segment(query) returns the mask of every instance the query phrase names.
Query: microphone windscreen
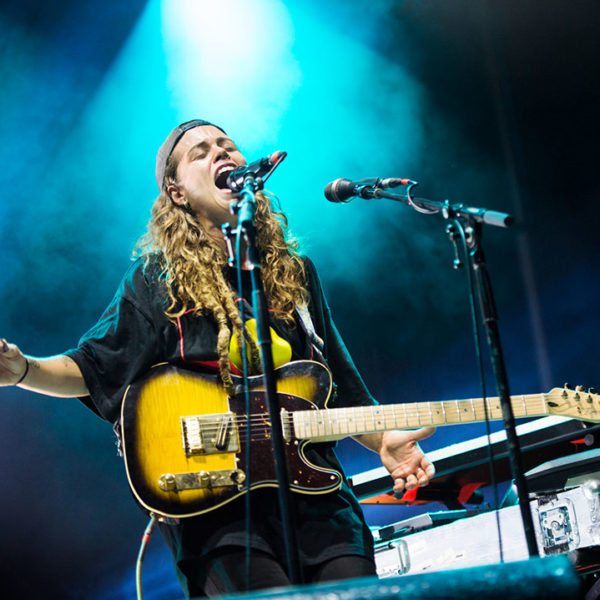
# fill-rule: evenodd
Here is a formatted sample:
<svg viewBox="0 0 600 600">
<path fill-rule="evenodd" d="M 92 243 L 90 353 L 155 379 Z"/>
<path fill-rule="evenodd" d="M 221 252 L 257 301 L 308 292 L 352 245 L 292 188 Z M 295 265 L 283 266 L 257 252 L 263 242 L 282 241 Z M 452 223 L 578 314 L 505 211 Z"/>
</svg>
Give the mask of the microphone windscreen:
<svg viewBox="0 0 600 600">
<path fill-rule="evenodd" d="M 324 192 L 326 199 L 335 203 L 344 203 L 349 201 L 349 199 L 356 195 L 356 185 L 352 181 L 345 179 L 337 179 L 326 185 Z"/>
</svg>

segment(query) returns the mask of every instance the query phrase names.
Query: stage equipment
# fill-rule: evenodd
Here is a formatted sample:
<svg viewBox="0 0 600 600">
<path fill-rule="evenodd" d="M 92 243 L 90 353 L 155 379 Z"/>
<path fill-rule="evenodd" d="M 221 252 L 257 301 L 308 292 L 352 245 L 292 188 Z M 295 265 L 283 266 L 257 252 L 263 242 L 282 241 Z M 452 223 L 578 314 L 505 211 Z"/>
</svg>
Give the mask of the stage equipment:
<svg viewBox="0 0 600 600">
<path fill-rule="evenodd" d="M 293 527 L 293 505 L 290 498 L 289 481 L 285 459 L 285 451 L 281 421 L 277 417 L 280 413 L 275 379 L 267 301 L 262 281 L 260 256 L 257 245 L 257 235 L 254 219 L 257 205 L 256 194 L 263 189 L 265 181 L 285 157 L 287 153 L 277 152 L 268 158 L 259 160 L 244 167 L 237 178 L 227 177 L 228 185 L 237 185 L 238 200 L 231 202 L 230 209 L 233 214 L 237 214 L 238 224 L 234 232 L 236 253 L 236 258 L 240 257 L 243 242 L 246 246 L 246 257 L 249 264 L 252 292 L 252 306 L 257 328 L 257 338 L 263 374 L 265 401 L 270 421 L 273 425 L 271 432 L 271 439 L 278 490 L 278 500 L 280 511 L 286 559 L 290 581 L 295 584 L 301 583 L 301 578 L 295 531 Z M 247 370 L 246 343 L 240 349 L 242 354 L 244 379 L 243 392 L 246 408 L 247 428 L 250 424 L 250 396 L 247 383 L 248 375 Z M 241 260 L 236 260 L 239 297 L 244 297 L 242 286 L 242 269 Z M 226 243 L 232 233 L 225 227 L 223 233 Z M 246 472 L 250 471 L 251 457 L 248 451 L 247 456 Z M 240 319 L 245 323 L 245 313 L 240 302 Z M 250 502 L 246 502 L 247 525 L 249 522 Z"/>
<path fill-rule="evenodd" d="M 443 570 L 495 564 L 502 560 L 507 563 L 527 559 L 528 549 L 521 524 L 518 506 L 509 506 L 495 511 L 483 512 L 475 516 L 465 516 L 465 511 L 448 511 L 406 520 L 375 531 L 377 572 L 380 577 L 424 573 Z M 530 502 L 536 538 L 541 556 L 569 553 L 600 546 L 600 483 L 596 480 L 590 480 L 584 484 L 565 491 L 536 494 Z M 598 566 L 598 548 L 591 564 L 573 559 L 580 573 Z M 449 522 L 454 516 L 456 521 Z"/>
<path fill-rule="evenodd" d="M 463 600 L 467 598 L 491 600 L 575 600 L 580 597 L 581 584 L 568 560 L 564 555 L 544 558 L 534 558 L 524 561 L 480 567 L 381 579 L 373 578 L 352 579 L 336 582 L 259 591 L 253 593 L 224 596 L 220 600 L 425 600 Z"/>
<path fill-rule="evenodd" d="M 436 475 L 427 487 L 406 492 L 397 502 L 407 504 L 418 504 L 435 500 L 444 503 L 450 508 L 458 508 L 460 491 L 470 485 L 484 486 L 490 484 L 490 474 L 487 462 L 488 436 L 482 436 L 428 452 L 428 457 L 435 465 Z M 590 449 L 600 446 L 600 426 L 558 416 L 549 416 L 518 425 L 517 430 L 524 465 L 526 469 L 532 469 L 545 462 L 574 453 L 577 449 Z M 365 504 L 389 503 L 395 501 L 392 491 L 393 481 L 384 466 L 350 476 L 349 481 L 355 494 Z M 498 481 L 508 481 L 511 477 L 507 456 L 508 452 L 505 431 L 499 431 L 491 434 L 491 442 L 494 459 L 494 467 Z M 431 497 L 432 489 L 436 497 Z"/>
<path fill-rule="evenodd" d="M 347 203 L 354 197 L 361 197 L 367 199 L 371 197 L 375 189 L 381 189 L 394 188 L 403 185 L 410 185 L 416 183 L 410 179 L 394 178 L 387 178 L 385 179 L 365 179 L 357 181 L 352 181 L 345 179 L 337 179 L 326 185 L 324 192 L 325 196 L 330 202 L 339 203 Z"/>
<path fill-rule="evenodd" d="M 447 201 L 442 203 L 424 198 L 412 198 L 411 189 L 419 185 L 416 181 L 405 178 L 375 178 L 352 181 L 347 179 L 339 178 L 326 185 L 324 192 L 326 199 L 335 203 L 348 203 L 354 198 L 361 198 L 366 200 L 384 198 L 404 202 L 419 212 L 426 214 L 436 214 L 441 213 L 446 219 L 453 218 L 466 218 L 494 226 L 507 227 L 513 224 L 514 218 L 509 214 L 484 208 L 472 207 L 462 204 L 451 204 Z M 396 193 L 384 193 L 384 189 L 397 187 L 403 185 L 408 186 L 406 196 Z"/>
<path fill-rule="evenodd" d="M 386 198 L 406 203 L 418 212 L 425 214 L 440 214 L 451 223 L 445 229 L 453 246 L 455 255 L 453 263 L 454 269 L 467 265 L 467 271 L 475 347 L 478 359 L 480 376 L 484 390 L 478 318 L 480 315 L 486 334 L 492 368 L 501 405 L 509 452 L 508 456 L 514 481 L 517 489 L 522 519 L 530 557 L 538 554 L 531 512 L 529 511 L 527 488 L 523 473 L 508 382 L 491 283 L 481 243 L 484 223 L 495 226 L 506 227 L 513 223 L 513 218 L 508 214 L 477 207 L 471 207 L 461 203 L 451 204 L 448 200 L 441 202 L 420 198 L 412 198 L 411 191 L 419 182 L 411 181 L 406 190 L 406 195 L 397 194 L 386 192 L 375 186 L 361 192 L 363 198 Z M 461 247 L 464 259 L 460 258 Z M 460 239 L 462 246 L 457 245 Z"/>
</svg>

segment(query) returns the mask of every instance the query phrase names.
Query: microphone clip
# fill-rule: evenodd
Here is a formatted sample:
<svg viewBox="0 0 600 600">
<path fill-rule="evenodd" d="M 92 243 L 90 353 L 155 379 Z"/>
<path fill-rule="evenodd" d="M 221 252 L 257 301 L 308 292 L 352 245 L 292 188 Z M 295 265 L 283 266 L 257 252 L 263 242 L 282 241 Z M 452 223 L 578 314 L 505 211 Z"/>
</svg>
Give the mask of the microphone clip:
<svg viewBox="0 0 600 600">
<path fill-rule="evenodd" d="M 254 192 L 264 189 L 264 182 L 268 179 L 275 169 L 283 160 L 287 156 L 286 152 L 277 151 L 270 156 L 258 160 L 252 163 L 238 167 L 232 171 L 227 178 L 227 187 L 236 193 L 240 193 L 250 185 Z"/>
</svg>

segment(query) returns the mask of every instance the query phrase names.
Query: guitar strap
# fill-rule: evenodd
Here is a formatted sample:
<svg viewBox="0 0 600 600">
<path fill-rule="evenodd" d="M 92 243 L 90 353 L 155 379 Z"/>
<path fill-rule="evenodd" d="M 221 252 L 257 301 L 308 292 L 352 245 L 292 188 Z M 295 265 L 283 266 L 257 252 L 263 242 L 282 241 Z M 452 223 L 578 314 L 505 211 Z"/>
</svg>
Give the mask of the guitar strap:
<svg viewBox="0 0 600 600">
<path fill-rule="evenodd" d="M 319 360 L 325 361 L 323 354 L 324 346 L 324 342 L 317 334 L 309 311 L 306 305 L 296 305 L 296 310 L 300 322 Z"/>
<path fill-rule="evenodd" d="M 299 305 L 296 305 L 296 312 L 300 323 L 311 344 L 312 354 L 311 359 L 315 360 L 315 359 L 325 365 L 329 364 L 324 354 L 325 348 L 325 344 L 323 340 L 316 332 L 311 315 L 306 304 Z M 335 382 L 332 383 L 332 391 L 331 404 L 335 404 L 337 397 L 337 386 Z"/>
</svg>

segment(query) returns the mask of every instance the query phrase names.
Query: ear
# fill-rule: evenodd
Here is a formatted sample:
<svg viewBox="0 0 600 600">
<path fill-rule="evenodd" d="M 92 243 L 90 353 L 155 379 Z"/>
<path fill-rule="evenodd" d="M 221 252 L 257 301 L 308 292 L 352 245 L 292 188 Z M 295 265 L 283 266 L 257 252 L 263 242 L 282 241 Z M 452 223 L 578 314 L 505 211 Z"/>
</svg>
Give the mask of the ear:
<svg viewBox="0 0 600 600">
<path fill-rule="evenodd" d="M 172 182 L 167 185 L 166 191 L 167 193 L 174 203 L 180 206 L 183 206 L 187 204 L 187 201 L 184 194 L 178 185 Z"/>
</svg>

